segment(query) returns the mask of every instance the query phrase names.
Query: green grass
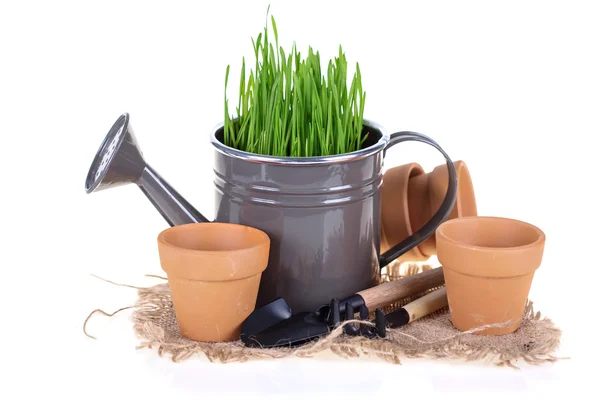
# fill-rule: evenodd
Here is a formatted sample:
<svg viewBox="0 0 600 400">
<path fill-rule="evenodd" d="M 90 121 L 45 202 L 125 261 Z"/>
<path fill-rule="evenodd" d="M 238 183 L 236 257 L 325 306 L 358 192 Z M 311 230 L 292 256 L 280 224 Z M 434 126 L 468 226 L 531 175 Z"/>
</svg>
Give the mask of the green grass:
<svg viewBox="0 0 600 400">
<path fill-rule="evenodd" d="M 243 57 L 241 71 L 238 102 L 235 116 L 230 115 L 227 94 L 230 66 L 227 66 L 225 77 L 225 94 L 224 145 L 252 153 L 285 157 L 310 157 L 348 153 L 360 149 L 368 135 L 362 135 L 363 125 L 363 116 L 366 94 L 363 90 L 358 62 L 349 89 L 346 57 L 340 44 L 338 56 L 328 62 L 326 70 L 322 71 L 320 54 L 309 47 L 307 55 L 304 59 L 294 43 L 288 55 L 279 45 L 276 21 L 271 16 L 271 25 L 275 44 L 271 43 L 267 24 L 262 32 L 252 42 L 255 58 L 254 66 L 246 78 L 246 63 Z"/>
</svg>

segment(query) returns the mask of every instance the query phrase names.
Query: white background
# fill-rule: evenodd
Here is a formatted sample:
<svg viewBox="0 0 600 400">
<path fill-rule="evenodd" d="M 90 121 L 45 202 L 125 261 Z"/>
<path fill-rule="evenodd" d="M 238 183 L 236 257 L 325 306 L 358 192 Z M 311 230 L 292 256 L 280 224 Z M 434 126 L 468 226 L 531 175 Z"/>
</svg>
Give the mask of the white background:
<svg viewBox="0 0 600 400">
<path fill-rule="evenodd" d="M 597 303 L 598 249 L 597 147 L 600 130 L 600 12 L 592 1 L 412 2 L 230 2 L 139 1 L 65 2 L 1 1 L 0 6 L 0 113 L 3 229 L 2 240 L 2 375 L 0 389 L 2 399 L 73 395 L 79 398 L 198 398 L 232 396 L 282 397 L 286 393 L 350 397 L 430 395 L 438 392 L 505 395 L 566 394 L 593 384 L 598 353 Z M 128 112 L 147 161 L 208 218 L 213 218 L 212 154 L 208 139 L 209 130 L 223 119 L 223 83 L 227 63 L 237 77 L 243 55 L 252 60 L 251 40 L 262 30 L 268 3 L 278 23 L 281 44 L 289 51 L 293 39 L 304 53 L 310 44 L 328 60 L 342 43 L 350 64 L 359 61 L 367 94 L 366 116 L 390 130 L 414 130 L 434 137 L 453 159 L 466 161 L 474 182 L 480 215 L 495 215 L 521 219 L 539 226 L 548 235 L 543 264 L 536 274 L 530 296 L 536 307 L 565 331 L 558 356 L 572 357 L 556 364 L 512 370 L 472 364 L 405 360 L 400 367 L 375 360 L 348 361 L 326 355 L 312 360 L 261 361 L 226 365 L 212 364 L 200 356 L 177 365 L 149 350 L 138 350 L 127 311 L 111 319 L 97 315 L 88 326 L 96 341 L 83 335 L 82 322 L 95 307 L 110 311 L 133 303 L 136 290 L 109 285 L 90 274 L 124 283 L 149 286 L 158 282 L 143 275 L 161 273 L 155 237 L 167 224 L 134 185 L 87 196 L 83 189 L 86 172 L 106 132 L 121 113 Z M 418 143 L 394 147 L 386 159 L 386 167 L 417 161 L 428 171 L 444 161 L 433 149 Z M 234 98 L 238 80 L 232 79 L 230 98 Z"/>
</svg>

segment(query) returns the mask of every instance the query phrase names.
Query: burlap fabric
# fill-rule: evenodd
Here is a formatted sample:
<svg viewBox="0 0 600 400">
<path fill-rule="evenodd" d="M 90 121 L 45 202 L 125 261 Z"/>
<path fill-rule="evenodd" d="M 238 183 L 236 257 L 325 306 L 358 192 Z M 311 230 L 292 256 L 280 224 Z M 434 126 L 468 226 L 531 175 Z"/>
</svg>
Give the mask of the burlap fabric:
<svg viewBox="0 0 600 400">
<path fill-rule="evenodd" d="M 467 361 L 483 360 L 501 366 L 510 366 L 516 368 L 519 360 L 531 364 L 539 364 L 559 360 L 551 354 L 559 348 L 561 332 L 550 320 L 534 310 L 533 303 L 529 301 L 524 312 L 521 325 L 517 331 L 509 335 L 497 336 L 478 335 L 471 332 L 460 332 L 451 324 L 448 308 L 401 328 L 389 330 L 385 338 L 372 339 L 345 335 L 341 326 L 317 341 L 295 348 L 260 349 L 244 347 L 241 341 L 225 343 L 201 343 L 182 337 L 178 328 L 167 282 L 147 288 L 138 288 L 138 299 L 134 305 L 116 311 L 132 309 L 133 327 L 140 341 L 138 348 L 155 349 L 160 356 L 167 355 L 176 363 L 196 355 L 205 355 L 211 362 L 241 362 L 256 359 L 274 359 L 286 357 L 310 357 L 328 350 L 343 358 L 355 358 L 364 355 L 373 355 L 383 360 L 398 364 L 404 358 L 457 359 Z M 432 268 L 428 265 L 397 265 L 389 265 L 382 273 L 382 282 L 401 278 Z M 384 309 L 386 313 L 409 302 L 423 294 L 407 298 Z M 111 317 L 117 312 L 109 314 L 101 310 L 94 310 L 84 324 L 84 333 L 93 338 L 87 331 L 85 325 L 91 316 L 98 312 Z M 356 321 L 352 323 L 370 323 Z"/>
</svg>

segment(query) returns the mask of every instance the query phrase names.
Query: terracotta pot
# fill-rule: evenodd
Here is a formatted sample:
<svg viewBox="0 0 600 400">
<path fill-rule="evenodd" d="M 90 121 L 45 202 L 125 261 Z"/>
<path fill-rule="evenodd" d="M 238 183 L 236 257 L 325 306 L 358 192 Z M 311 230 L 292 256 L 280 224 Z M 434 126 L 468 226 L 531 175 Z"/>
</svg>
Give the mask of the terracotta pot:
<svg viewBox="0 0 600 400">
<path fill-rule="evenodd" d="M 409 199 L 409 182 L 418 176 L 425 174 L 423 169 L 418 163 L 411 163 L 389 169 L 384 174 L 382 190 L 381 223 L 381 240 L 380 244 L 382 253 L 386 251 L 393 246 L 414 233 L 412 221 L 415 217 L 415 209 L 421 210 L 421 206 L 414 207 L 415 199 L 413 198 Z M 408 260 L 423 261 L 428 258 L 416 246 L 396 259 L 397 261 Z M 428 190 L 417 190 L 417 194 L 426 193 Z"/>
<path fill-rule="evenodd" d="M 418 230 L 424 225 L 439 208 L 443 201 L 448 185 L 448 172 L 446 164 L 435 167 L 429 174 L 420 175 L 410 180 L 409 189 L 409 202 L 412 196 L 414 199 L 409 205 L 413 211 L 413 230 Z M 466 165 L 463 161 L 456 161 L 454 164 L 456 169 L 458 181 L 458 188 L 456 202 L 447 220 L 464 217 L 477 215 L 477 209 L 476 202 L 472 180 L 468 169 Z M 435 235 L 432 235 L 419 245 L 419 250 L 428 258 L 437 254 Z"/>
<path fill-rule="evenodd" d="M 449 220 L 440 225 L 436 231 L 437 255 L 443 269 L 452 323 L 460 330 L 466 331 L 494 324 L 502 324 L 501 327 L 486 328 L 473 333 L 479 334 L 500 335 L 513 332 L 519 327 L 527 300 L 534 273 L 541 264 L 545 241 L 545 234 L 537 227 L 522 221 L 506 218 L 473 216 Z"/>
<path fill-rule="evenodd" d="M 442 203 L 448 187 L 448 172 L 447 165 L 443 164 L 436 167 L 429 173 L 425 173 L 422 167 L 415 162 L 390 169 L 384 174 L 382 196 L 382 252 L 404 239 L 424 226 L 437 211 Z M 458 188 L 456 202 L 447 220 L 467 216 L 477 216 L 476 202 L 472 180 L 465 162 L 457 160 L 454 164 L 456 169 L 458 181 Z M 437 254 L 435 235 L 432 235 L 419 245 L 397 259 L 404 261 L 424 261 Z"/>
<path fill-rule="evenodd" d="M 270 239 L 265 232 L 251 227 L 235 224 L 211 222 L 178 225 L 162 231 L 158 236 L 158 245 L 161 267 L 167 274 L 175 313 L 180 332 L 183 336 L 197 341 L 218 342 L 238 340 L 241 332 L 241 324 L 255 308 L 261 276 L 267 266 L 270 246 Z"/>
</svg>

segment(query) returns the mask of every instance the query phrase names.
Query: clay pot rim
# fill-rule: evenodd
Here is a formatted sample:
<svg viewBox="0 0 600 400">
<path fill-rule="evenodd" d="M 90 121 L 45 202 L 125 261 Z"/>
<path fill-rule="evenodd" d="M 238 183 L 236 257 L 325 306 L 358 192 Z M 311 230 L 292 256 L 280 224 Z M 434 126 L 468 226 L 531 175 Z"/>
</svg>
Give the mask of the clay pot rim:
<svg viewBox="0 0 600 400">
<path fill-rule="evenodd" d="M 457 160 L 452 162 L 455 168 L 458 181 L 457 195 L 455 203 L 455 208 L 457 216 L 452 218 L 453 219 L 462 217 L 477 216 L 477 201 L 474 188 L 472 176 L 466 162 L 462 160 Z M 435 193 L 439 199 L 440 205 L 444 196 L 447 190 L 440 191 L 440 184 L 439 175 L 443 173 L 446 177 L 443 182 L 445 187 L 447 184 L 447 179 L 448 169 L 447 164 L 442 164 L 435 167 L 429 174 L 436 183 L 430 187 Z"/>
<path fill-rule="evenodd" d="M 460 183 L 456 202 L 457 212 L 459 217 L 464 216 L 477 216 L 477 211 L 476 198 L 473 184 L 472 177 L 466 163 L 462 159 L 454 162 L 457 175 Z"/>
<path fill-rule="evenodd" d="M 218 222 L 202 222 L 198 223 L 190 223 L 177 225 L 167 228 L 160 232 L 157 238 L 161 245 L 174 251 L 186 254 L 195 255 L 209 255 L 236 254 L 241 254 L 258 250 L 270 243 L 270 237 L 263 231 L 253 227 L 239 224 Z M 251 246 L 246 246 L 234 249 L 212 250 L 193 249 L 176 245 L 165 239 L 172 232 L 178 230 L 193 231 L 204 230 L 208 230 L 207 234 L 211 229 L 223 229 L 238 230 L 243 229 L 252 232 L 252 235 L 261 239 L 259 242 Z"/>
<path fill-rule="evenodd" d="M 538 227 L 530 223 L 520 220 L 512 218 L 495 216 L 471 216 L 461 217 L 445 221 L 437 229 L 437 234 L 446 241 L 456 246 L 464 249 L 482 252 L 515 251 L 516 252 L 538 247 L 544 244 L 546 237 L 545 233 Z M 532 230 L 538 234 L 538 236 L 536 240 L 527 244 L 518 246 L 500 247 L 481 246 L 469 244 L 455 240 L 446 235 L 444 231 L 451 225 L 462 224 L 473 220 L 488 221 L 502 221 L 521 226 Z"/>
</svg>

